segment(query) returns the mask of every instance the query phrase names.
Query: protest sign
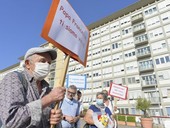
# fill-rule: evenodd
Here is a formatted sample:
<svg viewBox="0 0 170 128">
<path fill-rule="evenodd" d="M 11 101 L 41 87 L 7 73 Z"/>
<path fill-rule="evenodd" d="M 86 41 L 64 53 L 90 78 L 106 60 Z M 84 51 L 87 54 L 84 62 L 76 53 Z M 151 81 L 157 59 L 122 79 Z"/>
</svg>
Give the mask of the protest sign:
<svg viewBox="0 0 170 128">
<path fill-rule="evenodd" d="M 48 41 L 65 53 L 85 66 L 86 66 L 87 56 L 89 41 L 89 31 L 71 6 L 68 2 L 67 0 L 53 0 L 51 7 L 44 26 L 42 32 L 41 36 Z"/>
<path fill-rule="evenodd" d="M 112 83 L 109 90 L 109 95 L 119 98 L 126 100 L 127 98 L 128 87 L 119 85 L 114 83 Z"/>
<path fill-rule="evenodd" d="M 68 75 L 67 76 L 67 87 L 71 86 L 69 85 L 74 85 L 79 89 L 86 89 L 86 76 L 84 75 L 78 75 L 70 74 Z"/>
</svg>

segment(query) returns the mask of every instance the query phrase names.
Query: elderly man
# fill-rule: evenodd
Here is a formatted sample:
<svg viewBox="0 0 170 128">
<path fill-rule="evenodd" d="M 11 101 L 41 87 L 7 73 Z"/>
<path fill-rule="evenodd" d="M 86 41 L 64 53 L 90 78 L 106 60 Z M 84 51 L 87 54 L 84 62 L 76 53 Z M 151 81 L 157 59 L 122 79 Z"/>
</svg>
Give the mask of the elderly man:
<svg viewBox="0 0 170 128">
<path fill-rule="evenodd" d="M 65 88 L 61 87 L 55 88 L 52 90 L 50 90 L 49 85 L 44 79 L 48 74 L 50 70 L 50 65 L 52 61 L 56 59 L 57 55 L 56 51 L 52 49 L 39 47 L 35 47 L 28 50 L 25 55 L 24 60 L 25 64 L 24 65 L 24 71 L 20 72 L 12 72 L 6 75 L 0 84 L 0 116 L 4 127 L 7 128 L 48 128 L 52 124 L 59 124 L 62 118 L 62 113 L 61 109 L 55 110 L 50 107 L 53 103 L 61 101 L 64 97 L 65 92 Z"/>
<path fill-rule="evenodd" d="M 79 119 L 80 118 L 79 115 L 79 108 L 78 101 L 75 99 L 74 98 L 76 94 L 77 90 L 76 86 L 74 85 L 70 85 L 67 90 L 67 92 L 62 104 L 61 103 L 61 108 L 63 113 L 62 128 L 75 128 L 76 123 Z"/>
</svg>

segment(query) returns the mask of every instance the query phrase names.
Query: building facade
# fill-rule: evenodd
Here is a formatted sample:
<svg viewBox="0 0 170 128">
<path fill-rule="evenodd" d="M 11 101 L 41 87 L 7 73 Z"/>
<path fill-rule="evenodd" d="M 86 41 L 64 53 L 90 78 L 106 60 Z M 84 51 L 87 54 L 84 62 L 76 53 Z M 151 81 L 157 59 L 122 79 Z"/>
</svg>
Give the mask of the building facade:
<svg viewBox="0 0 170 128">
<path fill-rule="evenodd" d="M 126 114 L 139 114 L 139 112 L 136 112 L 135 105 L 135 100 L 139 97 L 145 97 L 151 101 L 152 106 L 150 110 L 150 115 L 170 115 L 170 47 L 170 0 L 140 0 L 140 1 L 132 5 L 117 12 L 112 15 L 105 18 L 88 26 L 90 33 L 90 41 L 88 55 L 87 68 L 82 68 L 84 67 L 71 59 L 68 71 L 69 74 L 85 74 L 87 77 L 87 88 L 84 92 L 83 103 L 95 102 L 95 93 L 104 89 L 109 89 L 109 87 L 112 82 L 123 85 L 128 87 L 128 99 L 124 100 L 118 99 L 117 105 L 121 113 Z"/>
<path fill-rule="evenodd" d="M 140 0 L 140 1 L 121 10 L 88 26 L 90 33 L 90 39 L 88 55 L 87 61 L 87 65 L 88 66 L 84 67 L 80 64 L 72 59 L 70 61 L 67 75 L 68 74 L 75 74 L 86 75 L 87 79 L 87 88 L 84 90 L 82 90 L 83 94 L 82 100 L 85 105 L 88 105 L 95 102 L 96 93 L 105 89 L 109 90 L 110 84 L 113 83 L 120 84 L 128 87 L 128 96 L 127 100 L 117 99 L 117 102 L 115 102 L 119 109 L 121 114 L 141 114 L 135 108 L 135 102 L 138 97 L 144 97 L 148 98 L 151 102 L 152 106 L 150 110 L 150 115 L 159 115 L 170 116 L 170 0 Z M 52 87 L 55 83 L 56 65 L 57 61 L 53 61 L 51 68 L 51 72 L 47 78 L 47 79 Z M 2 71 L 0 72 L 1 80 L 6 72 Z M 48 47 L 48 43 L 41 46 L 44 47 Z"/>
</svg>

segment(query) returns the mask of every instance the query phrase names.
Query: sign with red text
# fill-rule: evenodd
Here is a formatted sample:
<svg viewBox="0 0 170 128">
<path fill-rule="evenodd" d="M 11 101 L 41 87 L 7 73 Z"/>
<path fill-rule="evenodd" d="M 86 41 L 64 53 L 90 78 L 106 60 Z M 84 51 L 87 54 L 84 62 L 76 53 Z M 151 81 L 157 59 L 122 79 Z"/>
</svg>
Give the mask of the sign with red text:
<svg viewBox="0 0 170 128">
<path fill-rule="evenodd" d="M 109 90 L 109 94 L 112 96 L 126 100 L 127 98 L 128 87 L 119 85 L 114 83 L 112 83 Z"/>
<path fill-rule="evenodd" d="M 53 0 L 51 7 L 44 26 L 42 32 L 41 36 L 48 41 L 65 53 L 69 55 L 70 55 L 70 57 L 76 60 L 85 66 L 86 65 L 88 48 L 89 42 L 89 31 L 82 21 L 68 2 L 67 0 Z"/>
</svg>

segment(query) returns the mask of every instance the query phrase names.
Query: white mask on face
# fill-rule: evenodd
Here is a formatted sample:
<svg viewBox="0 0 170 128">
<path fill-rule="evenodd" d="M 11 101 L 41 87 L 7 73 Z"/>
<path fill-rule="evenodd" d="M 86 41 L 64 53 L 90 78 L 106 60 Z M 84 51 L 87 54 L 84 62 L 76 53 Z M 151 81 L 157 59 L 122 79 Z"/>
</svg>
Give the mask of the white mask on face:
<svg viewBox="0 0 170 128">
<path fill-rule="evenodd" d="M 42 80 L 48 75 L 50 71 L 50 67 L 49 63 L 46 63 L 39 62 L 35 63 L 35 68 L 33 72 L 33 75 L 36 80 Z"/>
</svg>

